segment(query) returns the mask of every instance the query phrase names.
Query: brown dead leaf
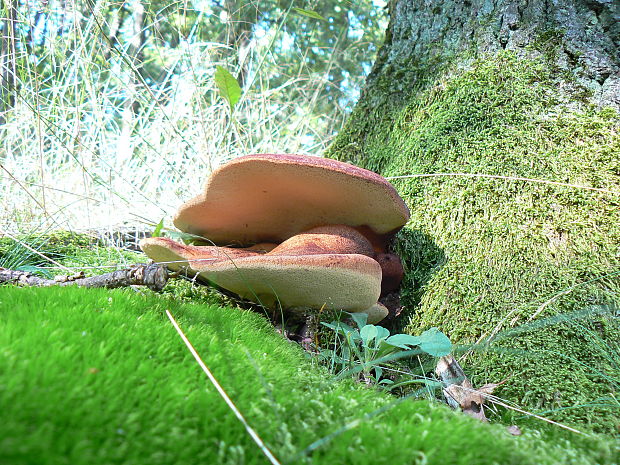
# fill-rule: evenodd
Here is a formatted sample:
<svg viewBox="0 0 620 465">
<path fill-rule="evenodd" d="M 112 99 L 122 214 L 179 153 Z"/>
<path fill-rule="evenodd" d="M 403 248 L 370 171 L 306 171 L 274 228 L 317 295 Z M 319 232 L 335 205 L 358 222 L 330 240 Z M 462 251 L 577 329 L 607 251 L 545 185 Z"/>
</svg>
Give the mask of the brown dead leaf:
<svg viewBox="0 0 620 465">
<path fill-rule="evenodd" d="M 454 357 L 449 355 L 440 358 L 435 371 L 445 385 L 443 392 L 449 404 L 453 408 L 459 408 L 465 413 L 484 422 L 488 421 L 484 413 L 484 406 L 485 398 L 493 393 L 496 388 L 507 381 L 507 379 L 499 383 L 495 383 L 487 384 L 477 389 L 475 389 Z"/>
<path fill-rule="evenodd" d="M 507 426 L 507 430 L 511 435 L 515 436 L 519 436 L 523 433 L 517 425 L 512 425 L 508 427 Z"/>
</svg>

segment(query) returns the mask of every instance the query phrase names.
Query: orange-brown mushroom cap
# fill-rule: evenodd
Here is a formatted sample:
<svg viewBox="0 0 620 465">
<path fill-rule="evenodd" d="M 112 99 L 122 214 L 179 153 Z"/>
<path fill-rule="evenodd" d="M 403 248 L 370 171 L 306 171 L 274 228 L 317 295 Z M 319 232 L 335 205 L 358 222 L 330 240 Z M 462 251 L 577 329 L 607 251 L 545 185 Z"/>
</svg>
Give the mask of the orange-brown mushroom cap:
<svg viewBox="0 0 620 465">
<path fill-rule="evenodd" d="M 182 231 L 204 236 L 217 243 L 253 244 L 259 242 L 281 242 L 299 233 L 314 227 L 335 224 L 343 224 L 356 227 L 366 227 L 379 236 L 389 236 L 401 228 L 409 218 L 409 210 L 392 185 L 379 175 L 367 170 L 335 160 L 303 155 L 278 155 L 268 154 L 239 157 L 215 171 L 208 180 L 203 193 L 185 203 L 178 212 L 174 220 L 175 226 Z"/>
<path fill-rule="evenodd" d="M 201 262 L 208 262 L 220 259 L 232 259 L 246 256 L 261 255 L 275 248 L 276 244 L 267 244 L 265 243 L 246 248 L 235 248 L 211 246 L 195 246 L 182 244 L 169 238 L 161 237 L 143 239 L 140 243 L 140 247 L 145 254 L 154 261 L 160 263 L 166 263 L 168 268 L 174 271 L 178 271 L 182 269 L 187 269 L 191 274 L 192 270 L 188 268 L 190 259 L 196 263 Z"/>
<path fill-rule="evenodd" d="M 329 225 L 314 228 L 295 235 L 280 244 L 269 252 L 270 255 L 304 255 L 327 254 L 359 254 L 374 257 L 374 252 L 373 247 L 369 240 L 362 234 L 352 227 L 344 225 Z"/>
</svg>

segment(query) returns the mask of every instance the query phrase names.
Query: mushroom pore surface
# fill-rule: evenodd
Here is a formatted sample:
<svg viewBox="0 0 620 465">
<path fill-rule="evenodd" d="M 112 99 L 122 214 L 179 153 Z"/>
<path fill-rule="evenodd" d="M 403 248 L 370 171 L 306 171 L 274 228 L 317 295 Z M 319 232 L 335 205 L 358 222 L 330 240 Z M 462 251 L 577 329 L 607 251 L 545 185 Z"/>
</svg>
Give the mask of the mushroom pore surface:
<svg viewBox="0 0 620 465">
<path fill-rule="evenodd" d="M 324 307 L 354 312 L 363 311 L 377 303 L 381 288 L 381 268 L 375 260 L 365 255 L 357 254 L 319 254 L 297 255 L 266 255 L 242 257 L 232 260 L 220 260 L 197 263 L 190 260 L 190 266 L 210 281 L 237 294 L 243 298 L 270 307 L 295 310 L 301 308 L 320 309 Z"/>
</svg>

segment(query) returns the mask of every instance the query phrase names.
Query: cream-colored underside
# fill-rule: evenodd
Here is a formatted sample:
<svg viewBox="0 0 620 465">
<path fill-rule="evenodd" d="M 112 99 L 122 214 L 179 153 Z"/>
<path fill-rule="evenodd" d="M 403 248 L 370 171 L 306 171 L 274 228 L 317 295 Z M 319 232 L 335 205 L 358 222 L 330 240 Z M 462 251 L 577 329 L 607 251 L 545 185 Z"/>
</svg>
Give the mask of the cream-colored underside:
<svg viewBox="0 0 620 465">
<path fill-rule="evenodd" d="M 248 300 L 273 308 L 293 309 L 300 308 L 315 308 L 340 309 L 353 312 L 363 311 L 376 304 L 380 294 L 381 270 L 376 261 L 364 256 L 352 254 L 348 255 L 310 256 L 293 257 L 295 262 L 285 263 L 289 257 L 272 257 L 272 263 L 250 257 L 201 267 L 199 275 L 226 289 L 235 293 Z M 320 258 L 333 260 L 333 265 L 323 266 L 317 264 Z"/>
<path fill-rule="evenodd" d="M 181 261 L 181 263 L 168 263 L 168 267 L 174 270 L 184 268 L 191 274 L 196 273 L 199 280 L 211 282 L 244 298 L 271 308 L 294 309 L 333 309 L 355 312 L 364 311 L 369 314 L 369 322 L 381 320 L 388 311 L 377 305 L 381 284 L 381 269 L 379 264 L 371 258 L 360 254 L 323 254 L 317 255 L 232 257 L 204 260 L 196 260 L 191 248 L 167 239 L 153 238 L 143 240 L 141 245 L 146 254 L 157 262 L 172 262 Z"/>
</svg>

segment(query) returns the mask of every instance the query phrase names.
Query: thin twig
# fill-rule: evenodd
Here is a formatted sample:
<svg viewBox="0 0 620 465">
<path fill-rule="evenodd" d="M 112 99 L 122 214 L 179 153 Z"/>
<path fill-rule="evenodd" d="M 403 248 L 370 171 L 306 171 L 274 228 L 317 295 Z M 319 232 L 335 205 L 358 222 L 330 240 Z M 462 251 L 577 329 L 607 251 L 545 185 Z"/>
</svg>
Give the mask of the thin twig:
<svg viewBox="0 0 620 465">
<path fill-rule="evenodd" d="M 504 402 L 496 396 L 479 391 L 475 389 L 468 388 L 464 386 L 457 385 L 453 385 L 455 388 L 470 392 L 473 392 L 480 395 L 486 399 L 493 403 L 501 406 L 538 419 L 557 426 L 575 433 L 584 435 L 584 433 L 576 429 L 550 419 L 519 408 L 510 405 Z"/>
<path fill-rule="evenodd" d="M 12 283 L 29 286 L 45 287 L 54 286 L 68 286 L 75 285 L 90 288 L 100 288 L 104 287 L 109 289 L 139 285 L 144 285 L 155 291 L 161 291 L 168 281 L 168 274 L 165 266 L 155 263 L 150 265 L 138 264 L 126 269 L 89 277 L 85 277 L 83 273 L 72 276 L 58 276 L 53 279 L 47 279 L 36 276 L 29 272 L 6 269 L 0 267 L 0 283 Z"/>
<path fill-rule="evenodd" d="M 191 343 L 180 328 L 170 311 L 166 310 L 167 315 L 175 329 L 196 361 L 208 377 L 226 403 L 245 428 L 248 433 L 264 454 L 272 465 L 281 465 L 277 458 L 275 457 L 255 431 L 248 423 L 222 387 L 203 361 Z"/>
</svg>

